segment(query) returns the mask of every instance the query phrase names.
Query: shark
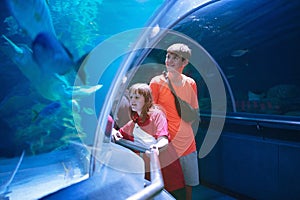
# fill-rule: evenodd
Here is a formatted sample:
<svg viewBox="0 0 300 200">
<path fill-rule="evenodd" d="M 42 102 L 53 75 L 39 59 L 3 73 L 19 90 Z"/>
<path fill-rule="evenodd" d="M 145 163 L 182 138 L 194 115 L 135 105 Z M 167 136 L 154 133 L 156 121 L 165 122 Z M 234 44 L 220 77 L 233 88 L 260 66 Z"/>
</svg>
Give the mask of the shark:
<svg viewBox="0 0 300 200">
<path fill-rule="evenodd" d="M 50 34 L 46 32 L 40 32 L 36 37 L 33 42 L 32 45 L 32 50 L 33 54 L 32 55 L 35 62 L 41 67 L 43 71 L 50 73 L 56 73 L 60 75 L 63 75 L 69 72 L 76 64 L 73 60 L 71 54 L 61 43 L 57 41 L 53 34 Z"/>
<path fill-rule="evenodd" d="M 7 41 L 10 49 L 9 56 L 20 70 L 42 96 L 52 101 L 58 101 L 75 97 L 79 97 L 83 95 L 88 95 L 95 92 L 103 86 L 99 84 L 91 86 L 87 85 L 87 78 L 84 67 L 80 67 L 84 60 L 87 54 L 75 61 L 71 53 L 58 39 L 53 24 L 51 15 L 48 4 L 45 0 L 29 0 L 25 1 L 21 0 L 6 0 L 6 3 L 11 14 L 16 20 L 20 27 L 25 31 L 32 41 L 31 48 L 25 44 L 18 45 L 4 35 L 1 36 Z M 76 77 L 77 75 L 83 84 L 80 86 L 73 86 Z"/>
<path fill-rule="evenodd" d="M 29 80 L 31 84 L 42 97 L 51 101 L 63 101 L 74 98 L 77 99 L 83 96 L 89 95 L 99 90 L 102 86 L 101 84 L 97 84 L 92 86 L 88 85 L 74 86 L 71 84 L 74 79 L 75 73 L 60 74 L 55 72 L 55 69 L 49 69 L 51 64 L 58 64 L 65 61 L 50 59 L 46 59 L 43 64 L 41 58 L 44 58 L 45 54 L 49 56 L 48 51 L 52 53 L 53 48 L 49 50 L 46 48 L 46 53 L 42 51 L 40 52 L 35 51 L 35 54 L 26 44 L 22 44 L 18 45 L 4 35 L 1 36 L 6 40 L 8 45 L 3 52 L 7 54 L 18 67 L 25 77 Z M 34 57 L 38 57 L 39 61 L 37 63 Z M 39 62 L 43 66 L 38 65 Z"/>
<path fill-rule="evenodd" d="M 25 0 L 27 1 L 19 0 L 6 0 L 6 3 L 9 10 L 13 17 L 15 18 L 19 25 L 31 39 L 33 41 L 40 32 L 46 32 L 51 34 L 55 36 L 56 38 L 56 34 L 52 20 L 52 18 L 47 2 L 44 0 Z"/>
<path fill-rule="evenodd" d="M 56 73 L 60 75 L 64 75 L 70 73 L 76 73 L 79 77 L 83 84 L 87 84 L 87 77 L 84 68 L 80 69 L 80 67 L 85 58 L 86 58 L 87 54 L 84 55 L 79 59 L 75 62 L 73 57 L 69 50 L 60 42 L 57 39 L 54 35 L 46 32 L 40 32 L 34 40 L 32 44 L 32 55 L 34 60 L 41 68 L 45 73 Z"/>
<path fill-rule="evenodd" d="M 63 75 L 73 70 L 76 72 L 83 84 L 86 84 L 86 76 L 85 72 L 84 67 L 80 68 L 80 65 L 84 59 L 80 58 L 75 62 L 73 57 L 69 50 L 58 39 L 54 27 L 51 14 L 49 8 L 48 3 L 44 0 L 30 0 L 26 1 L 18 0 L 6 0 L 6 3 L 11 14 L 16 20 L 19 25 L 30 38 L 32 42 L 33 57 L 35 61 L 42 69 L 57 73 L 60 75 Z M 85 58 L 86 54 L 81 57 Z"/>
</svg>

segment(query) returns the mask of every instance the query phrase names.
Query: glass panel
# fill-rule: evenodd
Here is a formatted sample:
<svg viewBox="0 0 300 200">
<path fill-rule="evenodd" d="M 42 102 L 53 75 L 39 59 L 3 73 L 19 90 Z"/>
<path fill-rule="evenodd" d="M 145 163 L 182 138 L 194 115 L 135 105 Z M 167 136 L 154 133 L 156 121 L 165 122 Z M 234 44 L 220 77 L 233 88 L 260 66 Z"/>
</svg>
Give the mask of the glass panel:
<svg viewBox="0 0 300 200">
<path fill-rule="evenodd" d="M 149 47 L 145 45 L 140 51 L 134 52 L 132 57 L 136 58 L 138 57 L 137 61 L 133 63 L 127 72 L 127 74 L 123 77 L 125 81 L 120 88 L 113 87 L 118 91 L 117 94 L 123 94 L 124 88 L 128 88 L 133 84 L 138 82 L 147 83 L 149 84 L 151 79 L 155 76 L 161 74 L 165 69 L 164 62 L 168 46 L 174 43 L 180 42 L 185 43 L 192 49 L 194 57 L 192 56 L 190 60 L 191 65 L 187 68 L 195 75 L 203 78 L 206 84 L 202 87 L 207 87 L 209 97 L 207 105 L 210 106 L 210 112 L 213 114 L 219 115 L 221 119 L 212 118 L 209 126 L 214 128 L 208 131 L 214 132 L 214 134 L 207 134 L 206 139 L 210 141 L 211 145 L 201 151 L 201 156 L 206 155 L 217 140 L 221 132 L 225 120 L 224 117 L 226 114 L 226 96 L 224 83 L 218 69 L 219 67 L 210 55 L 196 42 L 187 36 L 171 30 L 161 29 L 163 37 L 156 38 L 153 42 L 155 45 Z M 115 104 L 112 111 L 114 120 L 120 118 L 118 115 L 121 108 L 120 98 Z M 149 38 L 142 37 L 142 40 L 148 41 Z M 116 126 L 120 127 L 122 125 L 117 122 Z M 149 33 L 153 30 L 148 29 Z"/>
<path fill-rule="evenodd" d="M 2 36 L 0 42 L 0 81 L 1 85 L 0 104 L 0 199 L 37 199 L 89 177 L 90 170 L 90 148 L 94 144 L 96 123 L 92 124 L 97 118 L 94 103 L 85 105 L 86 99 L 103 89 L 99 102 L 104 101 L 111 83 L 98 83 L 100 77 L 96 77 L 97 82 L 90 81 L 93 74 L 86 74 L 79 70 L 77 79 L 76 71 L 88 53 L 96 46 L 114 34 L 130 29 L 143 26 L 156 8 L 163 3 L 163 0 L 145 1 L 126 1 L 96 0 L 90 1 L 78 0 L 66 1 L 56 0 L 46 1 L 42 0 L 14 1 L 1 1 L 1 32 Z M 74 81 L 79 79 L 83 84 L 74 86 Z M 102 108 L 102 103 L 96 108 L 99 113 Z M 109 80 L 113 80 L 114 74 L 110 74 Z"/>
<path fill-rule="evenodd" d="M 263 114 L 296 116 L 300 116 L 300 98 L 299 59 L 295 59 L 299 53 L 298 36 L 300 31 L 299 27 L 300 23 L 298 14 L 299 2 L 294 2 L 288 5 L 283 1 L 268 1 L 262 6 L 260 2 L 244 1 L 218 1 L 194 12 L 175 25 L 174 29 L 189 36 L 201 44 L 214 58 L 218 63 L 221 69 L 224 74 L 223 79 L 229 83 L 227 89 L 228 111 Z M 199 77 L 195 77 L 191 74 L 192 77 L 196 79 L 200 89 L 199 94 L 200 107 L 202 111 L 209 111 L 209 95 L 203 86 L 203 80 Z"/>
</svg>

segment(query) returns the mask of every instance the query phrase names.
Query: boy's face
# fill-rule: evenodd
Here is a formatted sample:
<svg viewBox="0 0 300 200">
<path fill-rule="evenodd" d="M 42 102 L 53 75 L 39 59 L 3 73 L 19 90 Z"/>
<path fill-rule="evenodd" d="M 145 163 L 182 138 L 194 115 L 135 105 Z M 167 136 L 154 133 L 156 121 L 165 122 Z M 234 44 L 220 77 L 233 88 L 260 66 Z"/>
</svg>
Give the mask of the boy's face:
<svg viewBox="0 0 300 200">
<path fill-rule="evenodd" d="M 186 65 L 186 60 L 174 53 L 168 52 L 166 55 L 165 63 L 168 71 L 171 72 L 175 70 L 175 71 L 180 72 L 181 72 L 182 68 Z"/>
</svg>

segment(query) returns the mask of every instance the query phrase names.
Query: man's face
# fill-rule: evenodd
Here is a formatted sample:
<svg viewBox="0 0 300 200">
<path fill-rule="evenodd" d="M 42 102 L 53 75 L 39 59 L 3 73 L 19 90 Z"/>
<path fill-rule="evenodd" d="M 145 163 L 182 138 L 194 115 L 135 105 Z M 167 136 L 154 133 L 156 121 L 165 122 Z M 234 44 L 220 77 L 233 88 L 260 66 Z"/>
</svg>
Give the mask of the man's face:
<svg viewBox="0 0 300 200">
<path fill-rule="evenodd" d="M 181 57 L 176 54 L 168 52 L 166 55 L 165 63 L 168 71 L 171 72 L 181 72 L 181 69 L 184 65 L 185 64 L 182 58 L 183 57 Z"/>
</svg>

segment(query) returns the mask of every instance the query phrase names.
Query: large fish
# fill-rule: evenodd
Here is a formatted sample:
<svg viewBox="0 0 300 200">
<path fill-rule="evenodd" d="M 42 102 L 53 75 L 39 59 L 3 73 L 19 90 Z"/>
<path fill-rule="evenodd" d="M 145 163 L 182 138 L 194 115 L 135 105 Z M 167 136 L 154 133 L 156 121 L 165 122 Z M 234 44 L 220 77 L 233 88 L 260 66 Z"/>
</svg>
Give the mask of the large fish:
<svg viewBox="0 0 300 200">
<path fill-rule="evenodd" d="M 45 0 L 6 0 L 6 2 L 11 13 L 17 21 L 20 26 L 29 36 L 33 41 L 40 32 L 45 32 L 50 33 L 56 36 L 55 30 L 53 24 L 51 15 L 47 4 Z"/>
<path fill-rule="evenodd" d="M 86 84 L 86 77 L 84 69 L 80 69 L 80 71 L 76 71 L 79 69 L 80 63 L 74 61 L 72 56 L 62 43 L 58 41 L 53 24 L 51 15 L 47 4 L 45 0 L 30 0 L 26 1 L 20 0 L 6 0 L 10 12 L 14 17 L 22 29 L 24 29 L 31 39 L 32 43 L 33 56 L 35 61 L 43 70 L 60 74 L 58 75 L 63 75 L 73 70 L 73 71 L 77 72 L 83 84 Z M 82 62 L 82 59 L 78 60 Z"/>
<path fill-rule="evenodd" d="M 9 45 L 5 47 L 4 46 L 0 47 L 4 54 L 5 54 L 12 59 L 11 60 L 15 63 L 26 78 L 30 80 L 34 77 L 38 77 L 41 76 L 40 71 L 38 66 L 32 58 L 32 50 L 25 44 L 21 44 L 17 45 L 12 41 L 4 35 L 1 36 L 6 40 Z"/>
<path fill-rule="evenodd" d="M 35 61 L 45 72 L 56 73 L 60 75 L 63 75 L 67 73 L 76 65 L 73 61 L 73 60 L 72 56 L 64 46 L 51 34 L 44 32 L 40 32 L 34 40 L 32 44 L 33 58 Z"/>
<path fill-rule="evenodd" d="M 56 73 L 60 75 L 64 75 L 70 72 L 73 73 L 77 73 L 83 84 L 86 84 L 86 75 L 84 70 L 78 70 L 81 63 L 84 59 L 80 59 L 76 62 L 73 61 L 73 57 L 66 47 L 65 49 L 63 44 L 58 41 L 55 36 L 46 32 L 40 32 L 36 37 L 32 44 L 33 58 L 38 65 L 46 72 L 52 73 Z"/>
<path fill-rule="evenodd" d="M 88 86 L 89 85 L 76 86 L 70 85 L 74 79 L 74 74 L 70 73 L 63 76 L 58 74 L 51 70 L 44 70 L 43 67 L 52 67 L 49 65 L 54 64 L 52 59 L 45 59 L 42 68 L 33 60 L 33 52 L 28 46 L 24 45 L 17 45 L 3 34 L 3 38 L 7 41 L 8 45 L 3 52 L 7 54 L 13 61 L 24 75 L 31 83 L 34 88 L 45 98 L 52 101 L 64 101 L 68 99 L 75 98 L 79 98 L 83 96 L 89 95 L 95 92 L 100 89 L 102 85 Z M 43 52 L 35 53 L 42 57 L 43 57 Z M 39 62 L 43 61 L 38 58 Z M 47 52 L 52 50 L 44 50 Z M 62 61 L 58 60 L 57 63 Z"/>
</svg>

